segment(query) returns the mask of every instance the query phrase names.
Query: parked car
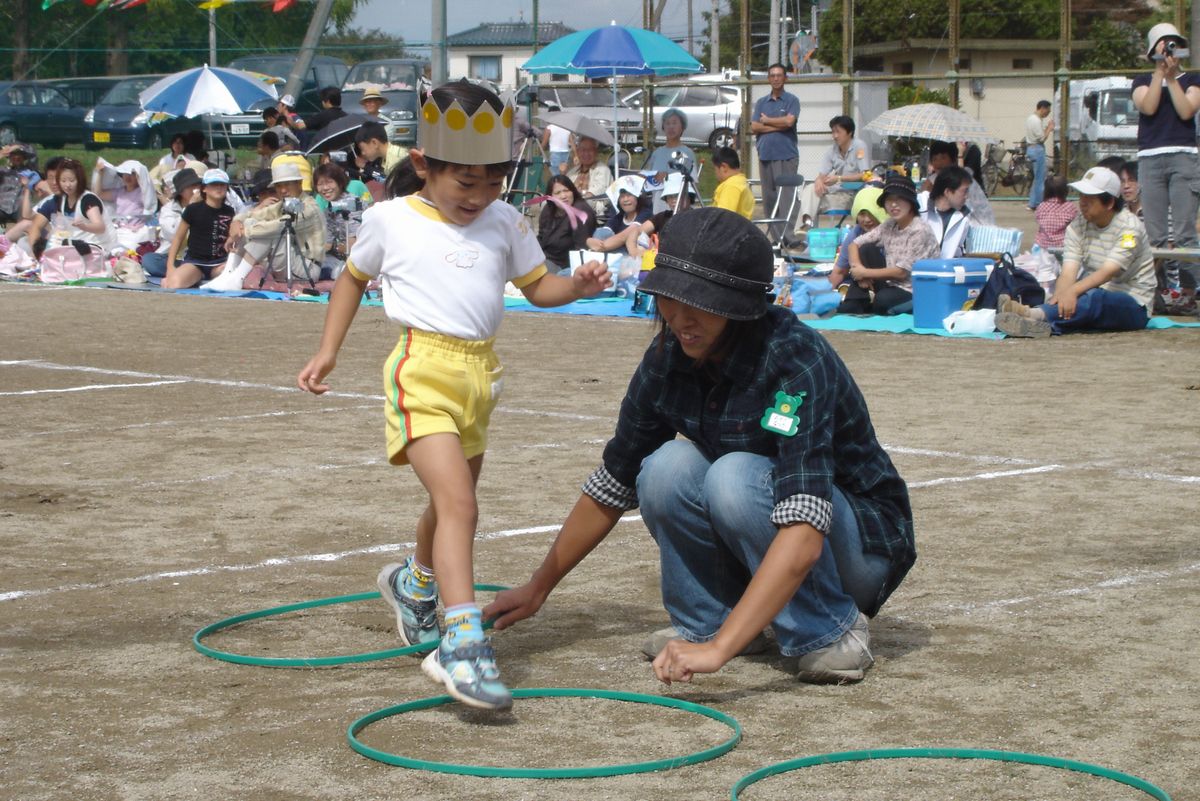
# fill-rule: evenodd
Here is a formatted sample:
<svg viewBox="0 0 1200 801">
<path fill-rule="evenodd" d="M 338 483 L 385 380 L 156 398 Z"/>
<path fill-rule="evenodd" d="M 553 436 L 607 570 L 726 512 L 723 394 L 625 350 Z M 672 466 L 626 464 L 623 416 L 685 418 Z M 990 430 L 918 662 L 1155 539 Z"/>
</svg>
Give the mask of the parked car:
<svg viewBox="0 0 1200 801">
<path fill-rule="evenodd" d="M 175 118 L 142 110 L 139 93 L 164 76 L 158 74 L 126 77 L 110 89 L 96 106 L 84 116 L 84 144 L 87 149 L 110 147 L 165 149 L 174 134 L 195 129 L 205 131 L 211 149 L 220 149 L 228 145 L 245 147 L 254 145 L 265 127 L 259 109 L 232 115 L 206 115 L 201 117 Z M 268 98 L 261 103 L 260 108 L 271 104 Z"/>
<path fill-rule="evenodd" d="M 297 112 L 303 114 L 318 112 L 322 109 L 319 97 L 320 89 L 328 86 L 341 87 L 345 81 L 349 69 L 344 62 L 337 58 L 319 55 L 314 57 L 306 75 L 301 90 L 297 95 Z M 276 77 L 286 82 L 296 61 L 295 54 L 266 54 L 240 57 L 226 65 L 231 68 L 261 73 Z M 282 95 L 283 84 L 277 87 Z"/>
<path fill-rule="evenodd" d="M 380 114 L 392 123 L 392 137 L 394 141 L 410 146 L 416 142 L 419 88 L 425 80 L 425 68 L 429 62 L 418 59 L 383 59 L 360 62 L 351 68 L 342 85 L 342 107 L 349 112 L 357 112 L 365 88 L 377 87 L 388 102 L 380 109 Z"/>
<path fill-rule="evenodd" d="M 73 107 L 80 107 L 86 110 L 93 108 L 109 90 L 122 80 L 120 76 L 104 76 L 102 77 L 80 77 L 49 79 L 39 82 L 53 87 L 63 93 Z"/>
<path fill-rule="evenodd" d="M 30 81 L 0 82 L 0 145 L 7 145 L 17 141 L 57 146 L 82 140 L 83 122 L 86 110 L 78 107 L 72 107 L 66 96 L 51 86 Z"/>
<path fill-rule="evenodd" d="M 740 123 L 742 108 L 740 95 L 736 87 L 697 82 L 686 86 L 653 87 L 653 103 L 657 142 L 666 142 L 661 130 L 662 116 L 667 109 L 675 108 L 687 115 L 688 123 L 682 138 L 684 144 L 714 148 L 725 146 L 732 146 Z M 623 97 L 624 104 L 640 111 L 643 104 L 643 91 L 640 89 Z"/>
</svg>

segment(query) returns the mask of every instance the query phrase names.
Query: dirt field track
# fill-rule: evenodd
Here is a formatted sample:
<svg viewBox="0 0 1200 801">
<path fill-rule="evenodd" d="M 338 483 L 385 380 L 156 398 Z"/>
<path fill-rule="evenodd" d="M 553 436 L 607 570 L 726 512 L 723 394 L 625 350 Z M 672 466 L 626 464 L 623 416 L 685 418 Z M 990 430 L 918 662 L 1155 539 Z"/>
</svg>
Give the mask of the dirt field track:
<svg viewBox="0 0 1200 801">
<path fill-rule="evenodd" d="M 378 567 L 406 550 L 425 497 L 412 473 L 383 463 L 380 366 L 396 335 L 379 308 L 361 311 L 334 376 L 336 394 L 317 399 L 289 389 L 318 337 L 324 307 L 123 291 L 2 285 L 0 303 L 0 799 L 200 799 L 726 799 L 737 778 L 778 760 L 842 750 L 925 746 L 1003 749 L 1060 756 L 1136 774 L 1181 800 L 1200 798 L 1200 501 L 1200 332 L 1185 330 L 995 342 L 877 334 L 830 334 L 866 394 L 877 430 L 911 488 L 920 556 L 912 574 L 871 626 L 877 665 L 857 687 L 798 685 L 778 654 L 740 659 L 691 685 L 659 686 L 637 650 L 644 634 L 666 623 L 658 598 L 657 552 L 639 519 L 626 520 L 556 593 L 540 616 L 496 637 L 501 667 L 513 687 L 590 687 L 676 695 L 734 715 L 746 729 L 742 744 L 717 761 L 650 775 L 563 781 L 489 779 L 410 771 L 366 760 L 345 744 L 348 723 L 378 708 L 439 693 L 411 657 L 338 668 L 285 670 L 227 664 L 197 655 L 189 640 L 197 628 L 233 614 L 306 599 L 373 590 Z M 629 376 L 651 334 L 647 322 L 509 313 L 498 346 L 507 376 L 480 487 L 479 581 L 514 584 L 527 578 L 598 458 Z M 479 717 L 450 706 L 377 723 L 362 738 L 377 748 L 450 762 L 534 767 L 590 765 L 663 758 L 711 747 L 728 736 L 724 727 L 679 712 L 614 702 L 563 699 L 521 701 L 508 717 Z M 1134 789 L 1082 774 L 992 763 L 919 760 L 816 768 L 763 781 L 746 792 L 746 799 L 1053 799 L 1064 801 L 1147 798 Z M 211 638 L 210 645 L 258 655 L 313 656 L 397 647 L 389 612 L 376 600 L 245 625 Z"/>
</svg>

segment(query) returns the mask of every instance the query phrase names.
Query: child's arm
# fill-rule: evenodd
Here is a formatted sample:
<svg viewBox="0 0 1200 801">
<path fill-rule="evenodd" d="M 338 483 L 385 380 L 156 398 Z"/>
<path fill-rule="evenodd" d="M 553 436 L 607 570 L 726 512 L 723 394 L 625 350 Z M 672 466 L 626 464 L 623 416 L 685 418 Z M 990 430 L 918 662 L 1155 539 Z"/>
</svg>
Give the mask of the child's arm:
<svg viewBox="0 0 1200 801">
<path fill-rule="evenodd" d="M 593 260 L 577 268 L 571 276 L 553 275 L 547 274 L 521 289 L 526 298 L 535 306 L 544 307 L 564 305 L 579 299 L 595 296 L 612 284 L 611 277 L 606 264 Z"/>
<path fill-rule="evenodd" d="M 166 263 L 168 275 L 174 269 L 180 251 L 187 239 L 189 228 L 189 224 L 180 218 L 180 220 L 174 236 L 168 250 Z"/>
<path fill-rule="evenodd" d="M 368 282 L 353 274 L 348 265 L 338 277 L 331 295 L 318 351 L 299 373 L 297 383 L 300 389 L 320 395 L 327 391 L 330 386 L 321 383 L 336 365 L 336 357 L 351 323 L 357 311 Z"/>
</svg>

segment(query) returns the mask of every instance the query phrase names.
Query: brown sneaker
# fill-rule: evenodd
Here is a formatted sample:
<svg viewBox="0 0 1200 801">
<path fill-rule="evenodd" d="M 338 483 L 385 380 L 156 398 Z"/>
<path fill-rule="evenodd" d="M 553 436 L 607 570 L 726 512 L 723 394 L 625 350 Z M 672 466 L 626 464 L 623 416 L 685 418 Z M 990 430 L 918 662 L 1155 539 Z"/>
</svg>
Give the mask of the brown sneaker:
<svg viewBox="0 0 1200 801">
<path fill-rule="evenodd" d="M 997 302 L 997 313 L 1010 313 L 1017 314 L 1023 317 L 1028 317 L 1030 313 L 1031 307 L 1025 305 L 1013 299 L 1007 294 L 999 294 Z"/>
<path fill-rule="evenodd" d="M 1052 329 L 1051 324 L 1043 320 L 1036 320 L 1011 312 L 998 312 L 995 318 L 995 328 L 1011 337 L 1024 338 L 1044 338 L 1052 336 Z"/>
</svg>

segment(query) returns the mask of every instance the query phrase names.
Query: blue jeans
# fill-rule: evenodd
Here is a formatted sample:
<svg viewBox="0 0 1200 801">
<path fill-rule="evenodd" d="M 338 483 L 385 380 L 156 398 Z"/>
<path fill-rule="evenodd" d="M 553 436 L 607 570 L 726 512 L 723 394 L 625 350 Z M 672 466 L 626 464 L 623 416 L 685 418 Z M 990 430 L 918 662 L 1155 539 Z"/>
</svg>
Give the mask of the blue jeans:
<svg viewBox="0 0 1200 801">
<path fill-rule="evenodd" d="M 1143 157 L 1138 160 L 1139 180 L 1145 228 L 1152 247 L 1163 248 L 1168 245 L 1168 208 L 1173 229 L 1173 241 L 1176 248 L 1193 248 L 1197 246 L 1195 223 L 1200 202 L 1200 159 L 1196 154 L 1174 153 Z M 1179 272 L 1181 268 L 1189 270 L 1200 285 L 1200 265 L 1172 260 L 1164 263 L 1167 283 L 1172 288 L 1180 287 Z"/>
<path fill-rule="evenodd" d="M 560 175 L 560 165 L 569 161 L 571 157 L 570 151 L 550 151 L 550 170 L 551 176 Z"/>
<path fill-rule="evenodd" d="M 1033 178 L 1029 196 L 1028 207 L 1035 208 L 1042 202 L 1044 194 L 1044 185 L 1046 178 L 1046 150 L 1043 144 L 1034 144 L 1026 146 L 1026 155 L 1033 167 Z"/>
<path fill-rule="evenodd" d="M 1057 305 L 1044 304 L 1040 306 L 1052 328 L 1055 335 L 1092 330 L 1143 330 L 1150 320 L 1146 309 L 1130 295 L 1123 292 L 1092 288 L 1077 299 L 1074 315 L 1069 319 L 1060 318 Z"/>
<path fill-rule="evenodd" d="M 773 508 L 773 466 L 770 458 L 748 453 L 731 453 L 711 462 L 690 442 L 678 439 L 665 444 L 643 462 L 636 484 L 643 518 L 660 549 L 662 600 L 676 630 L 689 642 L 704 642 L 712 639 L 747 587 L 778 531 L 770 519 Z M 856 519 L 842 492 L 833 488 L 833 522 L 819 558 L 794 596 L 772 621 L 782 655 L 798 656 L 835 643 L 857 619 L 860 608 L 866 608 L 877 598 L 890 566 L 884 557 L 864 553 Z"/>
<path fill-rule="evenodd" d="M 165 277 L 167 269 L 166 258 L 166 253 L 151 252 L 143 255 L 142 260 L 142 266 L 147 275 L 160 278 Z"/>
</svg>

